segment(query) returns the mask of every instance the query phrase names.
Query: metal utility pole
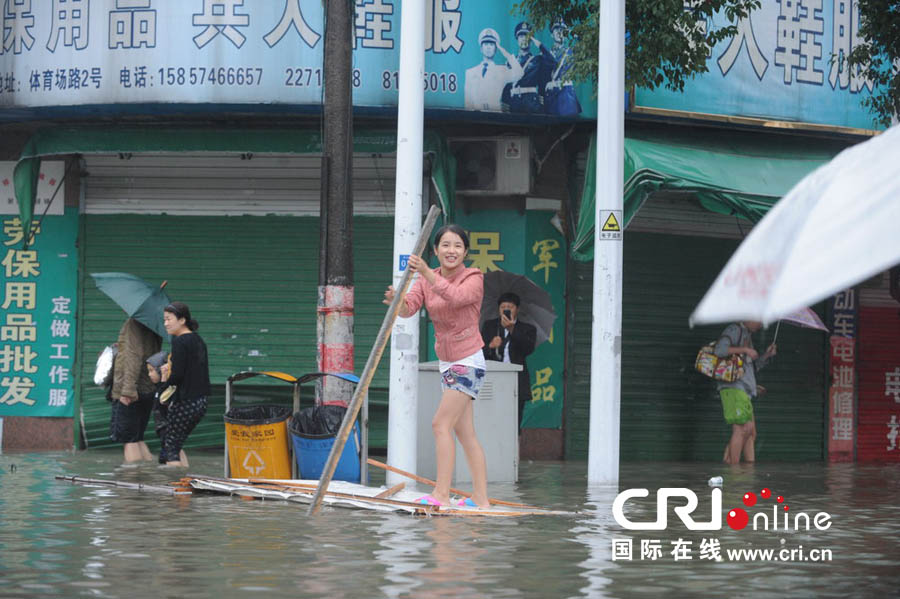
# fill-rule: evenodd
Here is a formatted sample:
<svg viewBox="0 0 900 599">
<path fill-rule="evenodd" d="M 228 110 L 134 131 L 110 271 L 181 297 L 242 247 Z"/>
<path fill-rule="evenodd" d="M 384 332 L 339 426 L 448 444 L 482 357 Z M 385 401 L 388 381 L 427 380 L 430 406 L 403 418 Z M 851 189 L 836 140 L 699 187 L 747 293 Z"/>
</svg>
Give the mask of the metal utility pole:
<svg viewBox="0 0 900 599">
<path fill-rule="evenodd" d="M 424 91 L 423 87 L 425 38 L 424 31 L 425 9 L 423 2 L 405 2 L 401 10 L 401 46 L 400 50 L 395 211 L 394 221 L 393 286 L 398 289 L 404 273 L 406 260 L 412 252 L 420 233 L 423 192 L 423 176 Z M 397 319 L 393 328 L 390 367 L 388 431 L 388 461 L 392 466 L 413 472 L 417 472 L 417 425 L 419 322 L 418 314 L 409 318 Z M 401 475 L 388 471 L 387 482 L 391 485 L 401 482 Z"/>
<path fill-rule="evenodd" d="M 588 473 L 588 484 L 617 484 L 619 473 L 620 404 L 621 394 L 621 346 L 623 229 L 624 103 L 624 57 L 625 15 L 624 0 L 601 0 L 599 18 L 598 103 L 597 128 L 596 179 L 593 288 L 593 320 L 590 393 L 590 419 Z"/>
<path fill-rule="evenodd" d="M 317 368 L 323 372 L 353 372 L 353 321 L 354 299 L 352 254 L 352 216 L 353 210 L 352 187 L 353 111 L 352 100 L 352 41 L 354 4 L 348 0 L 325 0 L 323 128 L 320 219 L 320 263 L 317 314 Z M 323 377 L 317 389 L 317 403 L 347 405 L 352 394 L 352 385 L 335 377 Z"/>
</svg>

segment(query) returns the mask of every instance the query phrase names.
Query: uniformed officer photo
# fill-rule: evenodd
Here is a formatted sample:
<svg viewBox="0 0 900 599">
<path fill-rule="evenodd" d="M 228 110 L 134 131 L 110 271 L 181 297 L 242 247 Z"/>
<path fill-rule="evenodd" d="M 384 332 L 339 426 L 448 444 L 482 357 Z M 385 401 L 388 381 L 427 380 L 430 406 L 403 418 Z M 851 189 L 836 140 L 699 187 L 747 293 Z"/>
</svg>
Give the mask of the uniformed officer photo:
<svg viewBox="0 0 900 599">
<path fill-rule="evenodd" d="M 544 113 L 543 100 L 544 89 L 551 76 L 553 67 L 556 62 L 549 50 L 534 36 L 531 24 L 525 22 L 521 22 L 516 25 L 514 32 L 519 49 L 516 58 L 523 71 L 522 76 L 516 81 L 508 85 L 503 91 L 502 102 L 507 105 L 510 112 L 519 113 Z M 531 44 L 537 46 L 539 53 L 534 55 L 531 50 Z"/>
<path fill-rule="evenodd" d="M 517 60 L 500 45 L 500 39 L 498 34 L 493 28 L 484 28 L 479 35 L 479 42 L 482 55 L 481 61 L 476 65 L 466 70 L 464 87 L 465 103 L 465 108 L 469 110 L 488 111 L 502 111 L 501 97 L 504 88 L 522 77 L 524 71 Z M 493 60 L 498 49 L 506 60 L 505 64 L 498 64 Z"/>
<path fill-rule="evenodd" d="M 557 19 L 550 28 L 554 43 L 550 51 L 554 59 L 554 64 L 550 79 L 545 86 L 544 97 L 544 105 L 545 111 L 548 115 L 567 116 L 580 115 L 581 107 L 576 95 L 573 81 L 567 78 L 568 74 L 574 63 L 574 50 L 567 40 L 568 32 L 568 27 L 561 19 Z"/>
</svg>

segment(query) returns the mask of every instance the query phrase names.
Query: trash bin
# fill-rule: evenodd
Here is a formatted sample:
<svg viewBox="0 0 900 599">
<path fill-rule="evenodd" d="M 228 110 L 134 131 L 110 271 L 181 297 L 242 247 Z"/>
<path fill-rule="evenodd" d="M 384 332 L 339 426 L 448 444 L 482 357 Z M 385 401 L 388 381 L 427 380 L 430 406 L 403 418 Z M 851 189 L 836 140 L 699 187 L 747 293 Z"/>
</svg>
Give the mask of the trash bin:
<svg viewBox="0 0 900 599">
<path fill-rule="evenodd" d="M 291 466 L 287 433 L 287 422 L 291 415 L 291 408 L 283 406 L 269 405 L 251 405 L 231 408 L 224 414 L 230 471 L 233 478 L 260 478 L 291 479 Z"/>
<path fill-rule="evenodd" d="M 305 479 L 319 479 L 321 475 L 341 426 L 347 408 L 333 405 L 323 405 L 305 408 L 293 414 L 289 427 L 300 478 Z M 358 421 L 354 425 L 350 436 L 345 444 L 334 473 L 332 479 L 351 482 L 360 482 L 361 475 L 360 460 L 361 434 Z"/>
</svg>

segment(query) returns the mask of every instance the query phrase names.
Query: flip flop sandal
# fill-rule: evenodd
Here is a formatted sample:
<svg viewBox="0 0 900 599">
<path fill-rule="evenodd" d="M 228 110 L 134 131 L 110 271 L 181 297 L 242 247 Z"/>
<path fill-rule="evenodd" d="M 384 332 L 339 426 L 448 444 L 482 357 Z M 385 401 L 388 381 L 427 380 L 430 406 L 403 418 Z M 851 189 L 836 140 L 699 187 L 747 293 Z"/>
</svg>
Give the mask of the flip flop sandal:
<svg viewBox="0 0 900 599">
<path fill-rule="evenodd" d="M 415 500 L 415 503 L 438 506 L 439 507 L 443 506 L 443 504 L 434 498 L 430 495 L 426 495 L 419 498 Z"/>
</svg>

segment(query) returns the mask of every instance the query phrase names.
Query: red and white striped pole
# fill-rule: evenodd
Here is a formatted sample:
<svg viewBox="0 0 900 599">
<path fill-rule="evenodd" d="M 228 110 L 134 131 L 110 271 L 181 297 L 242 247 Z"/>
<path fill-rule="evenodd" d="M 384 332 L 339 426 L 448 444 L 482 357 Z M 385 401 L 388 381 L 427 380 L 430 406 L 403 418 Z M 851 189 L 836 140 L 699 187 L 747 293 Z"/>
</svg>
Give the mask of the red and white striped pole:
<svg viewBox="0 0 900 599">
<path fill-rule="evenodd" d="M 353 335 L 354 313 L 354 290 L 353 286 L 327 285 L 318 287 L 317 322 L 317 337 L 320 341 L 317 350 L 317 364 L 319 372 L 340 373 L 354 373 L 354 339 Z M 336 377 L 322 377 L 316 385 L 321 385 L 317 398 L 318 402 L 327 405 L 338 405 L 346 407 L 353 392 L 352 384 Z"/>
</svg>

